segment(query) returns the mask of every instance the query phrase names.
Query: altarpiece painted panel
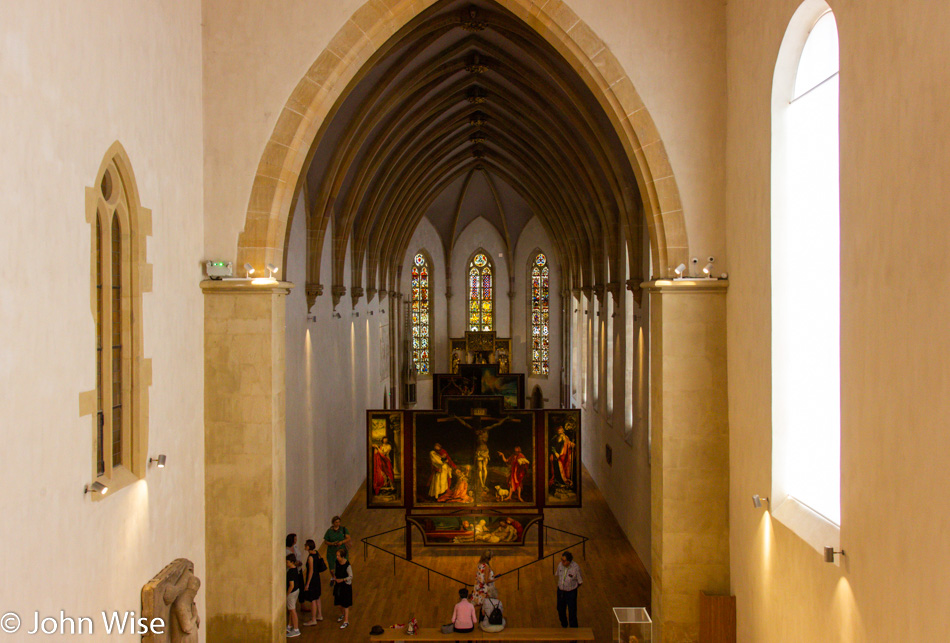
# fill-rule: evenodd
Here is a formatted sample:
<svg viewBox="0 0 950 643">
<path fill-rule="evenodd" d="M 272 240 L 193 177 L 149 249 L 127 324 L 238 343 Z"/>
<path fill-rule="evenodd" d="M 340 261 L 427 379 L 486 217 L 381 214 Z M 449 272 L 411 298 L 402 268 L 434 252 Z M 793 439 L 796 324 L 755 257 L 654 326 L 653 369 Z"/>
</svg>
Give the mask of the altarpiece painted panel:
<svg viewBox="0 0 950 643">
<path fill-rule="evenodd" d="M 543 519 L 540 514 L 512 515 L 484 514 L 465 514 L 447 515 L 416 515 L 407 517 L 408 522 L 416 526 L 422 535 L 424 546 L 474 546 L 478 547 L 493 546 L 521 546 L 525 544 L 525 537 L 530 526 Z"/>
<path fill-rule="evenodd" d="M 581 413 L 579 409 L 556 409 L 544 411 L 544 436 L 546 456 L 545 461 L 545 478 L 546 484 L 545 507 L 581 507 L 581 474 L 580 469 Z"/>
<path fill-rule="evenodd" d="M 402 467 L 404 444 L 403 411 L 367 411 L 367 507 L 372 508 L 390 508 L 404 506 L 403 475 Z"/>
<path fill-rule="evenodd" d="M 510 510 L 537 507 L 534 457 L 536 452 L 535 417 L 531 411 L 501 411 L 498 397 L 492 403 L 475 398 L 469 407 L 459 406 L 459 402 L 447 403 L 448 412 L 413 412 L 413 464 L 414 485 L 412 504 L 418 508 L 478 507 L 503 507 Z"/>
</svg>

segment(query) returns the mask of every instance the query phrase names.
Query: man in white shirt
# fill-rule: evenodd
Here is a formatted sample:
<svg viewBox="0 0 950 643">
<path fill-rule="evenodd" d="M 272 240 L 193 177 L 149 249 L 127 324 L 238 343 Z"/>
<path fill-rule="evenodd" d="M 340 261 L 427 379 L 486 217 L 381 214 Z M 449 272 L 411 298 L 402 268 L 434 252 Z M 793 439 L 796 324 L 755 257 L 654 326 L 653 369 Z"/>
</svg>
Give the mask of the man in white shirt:
<svg viewBox="0 0 950 643">
<path fill-rule="evenodd" d="M 566 627 L 578 628 L 577 611 L 577 589 L 583 582 L 580 567 L 573 559 L 572 553 L 568 551 L 562 555 L 561 562 L 556 568 L 554 573 L 557 579 L 557 609 L 562 627 Z"/>
</svg>

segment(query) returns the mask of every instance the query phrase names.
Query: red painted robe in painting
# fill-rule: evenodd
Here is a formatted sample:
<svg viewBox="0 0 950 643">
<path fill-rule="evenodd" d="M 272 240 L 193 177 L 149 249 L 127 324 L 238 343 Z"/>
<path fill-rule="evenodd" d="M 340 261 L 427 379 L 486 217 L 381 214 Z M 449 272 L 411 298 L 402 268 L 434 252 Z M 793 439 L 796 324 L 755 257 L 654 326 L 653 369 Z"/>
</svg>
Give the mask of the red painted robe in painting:
<svg viewBox="0 0 950 643">
<path fill-rule="evenodd" d="M 450 456 L 445 448 L 441 448 L 436 451 L 440 456 L 445 459 L 448 465 L 454 470 L 458 468 Z"/>
<path fill-rule="evenodd" d="M 509 498 L 512 499 L 520 495 L 529 462 L 521 451 L 516 451 L 505 461 L 510 467 L 508 479 L 510 494 Z"/>
<path fill-rule="evenodd" d="M 388 444 L 382 445 L 389 448 L 384 454 L 381 447 L 373 446 L 373 458 L 374 462 L 373 469 L 373 486 L 374 494 L 378 495 L 381 489 L 391 484 L 394 479 L 393 465 L 388 456 L 388 454 L 392 447 Z"/>
</svg>

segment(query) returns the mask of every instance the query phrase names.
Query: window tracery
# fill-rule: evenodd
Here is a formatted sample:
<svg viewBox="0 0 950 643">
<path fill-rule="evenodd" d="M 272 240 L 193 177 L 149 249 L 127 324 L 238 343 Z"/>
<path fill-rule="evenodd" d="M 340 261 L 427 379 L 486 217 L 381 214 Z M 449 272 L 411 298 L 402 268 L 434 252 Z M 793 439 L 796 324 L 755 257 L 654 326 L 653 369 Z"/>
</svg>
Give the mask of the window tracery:
<svg viewBox="0 0 950 643">
<path fill-rule="evenodd" d="M 431 317 L 430 294 L 430 274 L 431 268 L 425 255 L 420 252 L 414 256 L 411 274 L 411 311 L 412 349 L 413 361 L 417 374 L 426 375 L 430 374 L 430 328 Z"/>
<path fill-rule="evenodd" d="M 550 272 L 546 257 L 543 253 L 538 253 L 533 261 L 530 274 L 531 291 L 531 374 L 546 375 L 549 371 L 549 278 Z"/>
<path fill-rule="evenodd" d="M 469 266 L 469 316 L 468 329 L 472 331 L 493 331 L 493 270 L 491 260 L 484 252 L 479 252 L 472 259 Z"/>
</svg>

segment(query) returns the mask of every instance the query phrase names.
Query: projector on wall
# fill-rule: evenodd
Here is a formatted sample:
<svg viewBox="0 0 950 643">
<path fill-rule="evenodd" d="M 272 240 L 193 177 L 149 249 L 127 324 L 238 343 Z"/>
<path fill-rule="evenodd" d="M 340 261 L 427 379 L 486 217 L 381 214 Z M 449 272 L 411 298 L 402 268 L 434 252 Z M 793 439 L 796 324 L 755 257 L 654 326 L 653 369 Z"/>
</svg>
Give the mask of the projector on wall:
<svg viewBox="0 0 950 643">
<path fill-rule="evenodd" d="M 210 260 L 206 262 L 206 274 L 211 279 L 221 279 L 232 276 L 233 272 L 232 266 L 232 262 L 228 261 L 216 261 Z"/>
</svg>

